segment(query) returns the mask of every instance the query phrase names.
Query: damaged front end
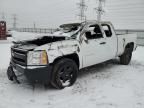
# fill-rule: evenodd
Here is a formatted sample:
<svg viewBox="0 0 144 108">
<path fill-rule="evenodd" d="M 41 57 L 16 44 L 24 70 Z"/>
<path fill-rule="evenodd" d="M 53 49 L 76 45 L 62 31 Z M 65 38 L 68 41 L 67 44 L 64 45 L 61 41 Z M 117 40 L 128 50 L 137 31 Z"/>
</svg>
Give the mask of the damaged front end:
<svg viewBox="0 0 144 108">
<path fill-rule="evenodd" d="M 43 36 L 43 37 L 27 41 L 20 42 L 16 42 L 14 46 L 11 47 L 11 59 L 10 64 L 7 71 L 7 75 L 9 79 L 10 80 L 14 80 L 18 83 L 22 82 L 21 81 L 21 77 L 23 77 L 33 83 L 37 82 L 48 83 L 49 83 L 51 79 L 52 65 L 51 65 L 56 58 L 67 54 L 74 53 L 76 50 L 76 41 L 71 39 L 67 40 L 66 37 L 60 36 L 61 37 L 49 36 Z"/>
<path fill-rule="evenodd" d="M 26 49 L 28 50 L 20 49 L 19 47 L 15 48 L 15 47 L 13 48 L 12 46 L 11 51 L 11 59 L 10 64 L 8 68 L 7 73 L 8 79 L 13 81 L 14 80 L 18 83 L 19 83 L 24 80 L 28 80 L 33 83 L 36 82 L 44 82 L 42 83 L 49 82 L 50 80 L 51 67 L 48 63 L 47 55 L 46 52 L 41 50 L 42 51 L 33 51 L 33 49 L 28 49 L 30 50 Z"/>
</svg>

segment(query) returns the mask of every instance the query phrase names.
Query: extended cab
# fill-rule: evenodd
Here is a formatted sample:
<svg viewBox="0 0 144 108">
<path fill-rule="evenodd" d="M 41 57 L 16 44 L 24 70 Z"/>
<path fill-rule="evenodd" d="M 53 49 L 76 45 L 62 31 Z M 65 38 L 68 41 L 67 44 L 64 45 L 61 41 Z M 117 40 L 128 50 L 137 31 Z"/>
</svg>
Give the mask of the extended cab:
<svg viewBox="0 0 144 108">
<path fill-rule="evenodd" d="M 67 24 L 61 25 L 59 30 L 51 35 L 39 37 L 33 39 L 20 41 L 16 42 L 11 48 L 11 58 L 10 65 L 8 69 L 7 73 L 9 80 L 16 80 L 19 84 L 19 76 L 24 75 L 29 81 L 33 82 L 41 82 L 45 84 L 51 83 L 55 87 L 59 89 L 65 88 L 65 87 L 73 85 L 77 78 L 78 71 L 83 68 L 97 64 L 118 57 L 120 58 L 120 63 L 124 65 L 128 65 L 131 61 L 132 53 L 136 48 L 136 44 L 137 34 L 132 34 L 116 35 L 113 25 L 109 22 L 86 21 L 88 22 Z"/>
</svg>

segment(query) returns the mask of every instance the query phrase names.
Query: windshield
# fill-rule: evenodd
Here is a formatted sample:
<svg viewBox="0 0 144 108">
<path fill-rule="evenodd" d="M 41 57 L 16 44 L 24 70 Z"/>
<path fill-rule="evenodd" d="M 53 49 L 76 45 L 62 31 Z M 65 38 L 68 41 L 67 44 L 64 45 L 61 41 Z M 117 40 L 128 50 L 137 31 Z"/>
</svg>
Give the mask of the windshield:
<svg viewBox="0 0 144 108">
<path fill-rule="evenodd" d="M 60 26 L 59 31 L 55 32 L 54 35 L 66 36 L 67 37 L 72 38 L 76 38 L 81 28 L 81 23 L 75 23 L 71 24 L 65 24 Z"/>
</svg>

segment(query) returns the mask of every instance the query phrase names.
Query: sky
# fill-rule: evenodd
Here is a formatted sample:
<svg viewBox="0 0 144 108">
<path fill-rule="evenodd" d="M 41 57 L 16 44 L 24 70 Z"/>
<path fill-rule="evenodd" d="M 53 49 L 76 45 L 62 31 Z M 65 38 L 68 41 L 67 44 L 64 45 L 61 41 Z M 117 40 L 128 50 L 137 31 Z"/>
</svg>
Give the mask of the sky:
<svg viewBox="0 0 144 108">
<path fill-rule="evenodd" d="M 12 14 L 17 14 L 17 16 L 18 20 L 17 20 L 19 28 L 20 27 L 33 27 L 33 23 L 35 22 L 37 27 L 56 27 L 62 23 L 71 22 L 75 21 L 76 23 L 79 19 L 79 17 L 77 16 L 79 13 L 79 9 L 77 3 L 79 3 L 79 1 L 77 0 L 0 0 L 0 17 L 1 17 L 3 12 L 4 12 L 8 23 L 9 23 L 9 26 L 12 26 Z M 95 0 L 86 0 L 87 5 L 90 5 L 90 7 L 87 7 L 87 12 L 89 19 L 94 19 L 96 18 L 96 14 L 93 8 L 97 5 L 96 4 Z M 89 14 L 89 10 L 93 10 L 90 12 Z"/>
<path fill-rule="evenodd" d="M 111 21 L 112 21 L 113 25 L 114 23 L 115 28 L 120 29 L 134 29 L 138 30 L 136 29 L 144 30 L 144 0 L 107 0 L 106 5 L 107 10 L 104 15 L 104 19 Z"/>
<path fill-rule="evenodd" d="M 56 28 L 60 25 L 64 23 L 74 22 L 78 22 L 80 17 L 76 16 L 79 14 L 79 9 L 77 4 L 81 0 L 0 0 L 0 19 L 4 11 L 8 27 L 12 27 L 13 19 L 12 14 L 16 14 L 17 16 L 17 26 L 20 27 L 33 27 L 35 22 L 37 28 Z M 143 29 L 144 31 L 144 0 L 106 0 L 106 2 L 104 5 L 105 12 L 103 15 L 103 20 L 107 20 L 112 22 L 117 29 Z M 86 15 L 88 20 L 95 20 L 97 19 L 97 15 L 95 10 L 94 9 L 98 4 L 97 0 L 85 0 L 87 7 Z"/>
</svg>

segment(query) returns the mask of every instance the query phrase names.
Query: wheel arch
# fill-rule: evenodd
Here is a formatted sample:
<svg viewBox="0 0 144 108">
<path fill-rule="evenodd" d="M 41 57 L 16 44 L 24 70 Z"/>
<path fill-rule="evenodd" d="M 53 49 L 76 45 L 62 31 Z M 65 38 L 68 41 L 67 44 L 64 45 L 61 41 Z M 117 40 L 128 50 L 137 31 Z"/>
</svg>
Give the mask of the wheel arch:
<svg viewBox="0 0 144 108">
<path fill-rule="evenodd" d="M 134 49 L 134 42 L 132 42 L 128 43 L 125 47 L 125 50 L 128 49 L 132 52 Z"/>
<path fill-rule="evenodd" d="M 74 53 L 72 54 L 64 55 L 56 58 L 53 62 L 52 64 L 54 64 L 61 59 L 66 58 L 70 59 L 74 61 L 78 67 L 79 68 L 80 67 L 80 63 L 78 54 Z"/>
</svg>

